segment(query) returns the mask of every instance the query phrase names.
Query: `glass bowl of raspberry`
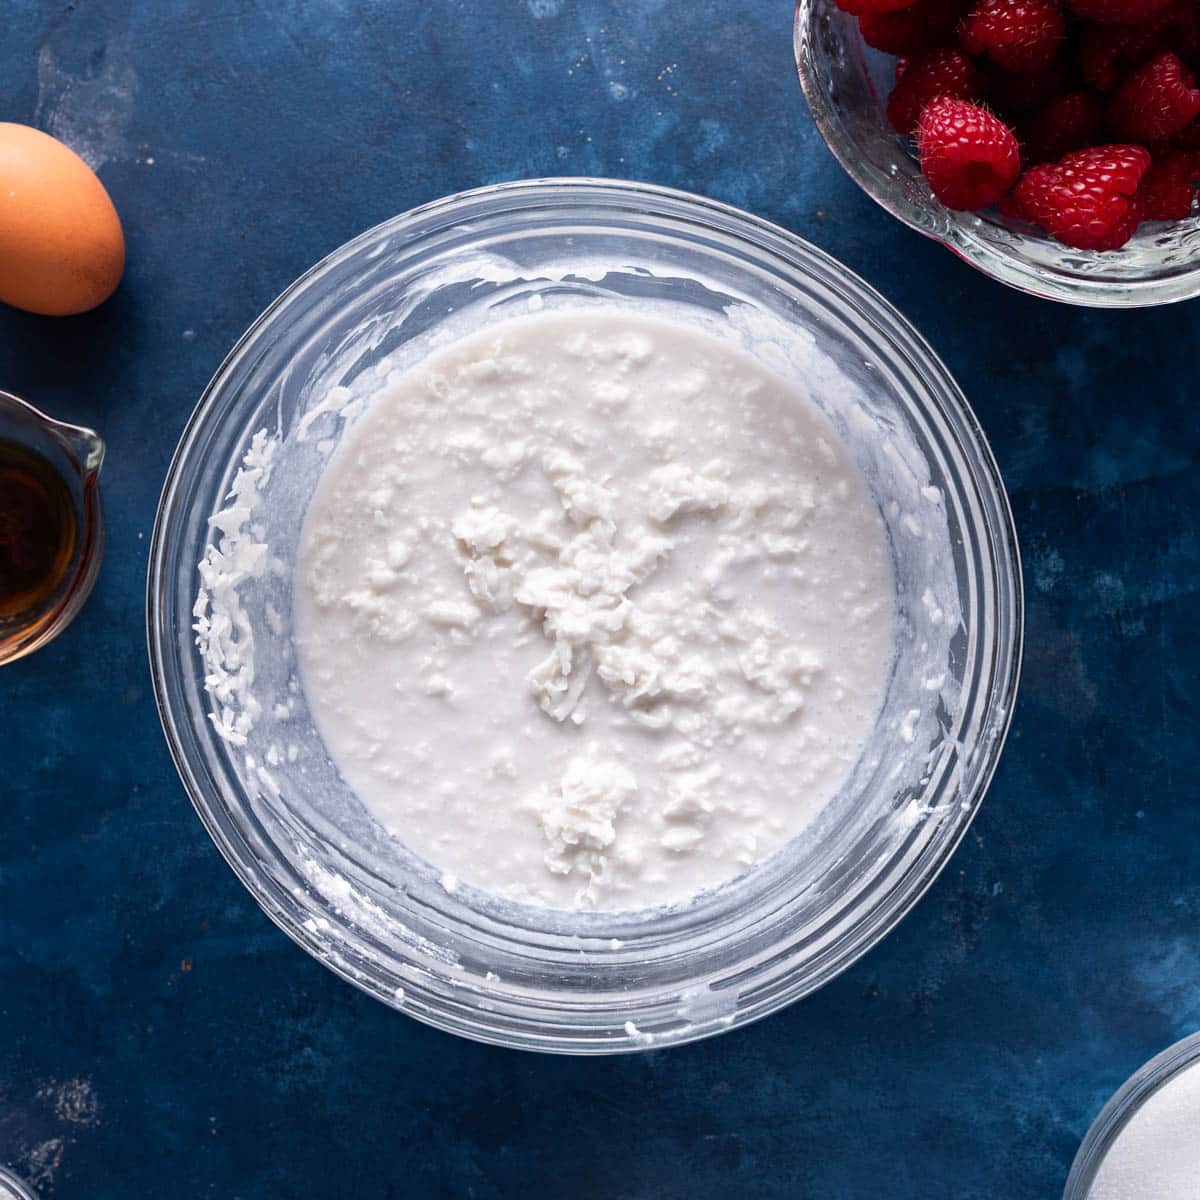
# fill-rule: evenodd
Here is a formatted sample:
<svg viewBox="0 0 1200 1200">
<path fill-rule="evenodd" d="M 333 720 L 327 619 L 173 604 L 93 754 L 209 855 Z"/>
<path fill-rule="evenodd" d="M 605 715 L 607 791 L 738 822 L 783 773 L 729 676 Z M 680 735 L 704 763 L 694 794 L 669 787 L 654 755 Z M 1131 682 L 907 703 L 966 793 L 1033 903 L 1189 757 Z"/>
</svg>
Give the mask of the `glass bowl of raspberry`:
<svg viewBox="0 0 1200 1200">
<path fill-rule="evenodd" d="M 1111 127 L 1117 94 L 1136 72 L 1161 75 L 1162 59 L 1193 54 L 1166 23 L 1163 4 L 1189 15 L 1199 8 L 1192 0 L 1070 0 L 1070 4 L 1157 8 L 1155 20 L 1107 26 L 1097 40 L 1114 46 L 1109 64 L 1116 75 L 1107 91 L 1092 84 L 1082 39 L 1097 22 L 1082 21 L 1068 6 L 1051 63 L 1034 71 L 1014 72 L 998 68 L 995 45 L 980 47 L 989 30 L 968 29 L 966 21 L 986 5 L 1004 6 L 1008 0 L 920 0 L 931 26 L 914 33 L 911 18 L 887 31 L 902 55 L 904 39 L 921 43 L 920 55 L 943 54 L 948 61 L 939 65 L 947 94 L 965 97 L 1012 123 L 1021 148 L 1021 180 L 995 205 L 976 211 L 955 211 L 938 200 L 922 168 L 914 140 L 895 131 L 916 122 L 922 110 L 915 107 L 897 119 L 897 67 L 902 77 L 918 56 L 899 57 L 866 45 L 858 17 L 840 9 L 833 0 L 797 0 L 793 45 L 801 83 L 817 128 L 847 173 L 883 208 L 912 229 L 937 240 L 988 276 L 1032 295 L 1078 305 L 1113 308 L 1154 306 L 1200 297 L 1200 218 L 1192 201 L 1200 150 L 1179 183 L 1190 215 L 1170 220 L 1145 220 L 1151 153 L 1122 146 L 1116 159 L 1083 149 L 1073 156 L 1093 157 L 1092 171 L 1104 180 L 1127 175 L 1117 186 L 1130 195 L 1105 197 L 1104 215 L 1121 210 L 1103 234 L 1124 244 L 1109 250 L 1078 249 L 1054 239 L 1012 200 L 1036 182 L 1030 165 L 1074 148 L 1069 141 L 1039 154 L 1039 140 L 1049 144 L 1062 139 L 1073 117 L 1087 124 L 1087 114 L 1067 111 L 1082 94 L 1093 124 L 1087 143 L 1149 142 L 1156 158 L 1168 142 L 1131 134 L 1118 138 Z M 1078 190 L 1072 174 L 1048 175 L 1038 166 L 1042 193 L 1030 200 L 1053 205 Z M 1044 87 L 1033 115 L 1011 118 L 1002 90 L 1017 84 L 1016 106 Z M 1152 78 L 1131 81 L 1130 106 L 1141 112 L 1153 106 Z M 1200 116 L 1173 138 L 1176 146 L 1200 145 Z M 872 0 L 842 0 L 849 9 L 872 11 Z M 1056 129 L 1037 117 L 1048 112 L 1057 104 Z M 1183 63 L 1184 80 L 1175 89 L 1186 97 L 1191 74 Z M 955 83 L 977 70 L 976 90 Z M 896 10 L 896 0 L 882 2 Z"/>
</svg>

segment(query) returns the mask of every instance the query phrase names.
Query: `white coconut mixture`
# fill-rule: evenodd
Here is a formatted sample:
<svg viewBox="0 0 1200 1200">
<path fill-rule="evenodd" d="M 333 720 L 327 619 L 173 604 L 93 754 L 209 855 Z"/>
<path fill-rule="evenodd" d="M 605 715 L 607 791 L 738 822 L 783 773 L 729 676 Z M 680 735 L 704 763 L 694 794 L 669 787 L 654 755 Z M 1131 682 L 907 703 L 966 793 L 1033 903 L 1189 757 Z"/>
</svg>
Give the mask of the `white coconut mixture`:
<svg viewBox="0 0 1200 1200">
<path fill-rule="evenodd" d="M 731 344 L 695 330 L 614 309 L 538 315 L 498 324 L 433 353 L 379 394 L 346 435 L 317 486 L 302 534 L 295 590 L 296 645 L 309 709 L 340 773 L 378 820 L 455 887 L 461 881 L 509 898 L 556 908 L 631 909 L 682 900 L 744 872 L 806 828 L 836 794 L 856 762 L 880 709 L 894 647 L 894 588 L 883 523 L 863 479 L 825 417 L 804 394 Z"/>
</svg>

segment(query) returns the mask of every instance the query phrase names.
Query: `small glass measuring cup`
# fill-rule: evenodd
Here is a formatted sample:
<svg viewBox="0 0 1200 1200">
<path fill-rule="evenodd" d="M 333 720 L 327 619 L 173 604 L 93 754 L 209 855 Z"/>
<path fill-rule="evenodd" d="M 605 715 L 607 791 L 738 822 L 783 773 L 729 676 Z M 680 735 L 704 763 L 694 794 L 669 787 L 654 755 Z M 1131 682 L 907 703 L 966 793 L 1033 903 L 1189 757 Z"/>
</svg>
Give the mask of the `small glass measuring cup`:
<svg viewBox="0 0 1200 1200">
<path fill-rule="evenodd" d="M 27 655 L 56 637 L 78 613 L 93 588 L 103 553 L 104 525 L 98 478 L 106 447 L 94 431 L 54 420 L 11 393 L 0 391 L 0 666 Z"/>
</svg>

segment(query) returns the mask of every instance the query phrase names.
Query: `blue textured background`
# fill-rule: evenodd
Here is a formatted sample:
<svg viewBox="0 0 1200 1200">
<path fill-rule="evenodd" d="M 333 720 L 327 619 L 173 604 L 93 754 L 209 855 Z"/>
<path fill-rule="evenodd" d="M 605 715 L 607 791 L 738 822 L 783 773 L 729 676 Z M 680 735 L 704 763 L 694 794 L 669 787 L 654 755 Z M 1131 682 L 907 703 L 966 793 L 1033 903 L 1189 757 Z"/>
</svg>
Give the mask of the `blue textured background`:
<svg viewBox="0 0 1200 1200">
<path fill-rule="evenodd" d="M 0 1157 L 59 1198 L 536 1197 L 611 1200 L 766 1198 L 1015 1200 L 1056 1197 L 1080 1138 L 1106 1095 L 1145 1058 L 1200 1024 L 1197 581 L 1200 571 L 1196 305 L 1114 316 L 1055 307 L 998 287 L 877 211 L 839 170 L 813 130 L 792 70 L 789 0 L 8 0 L 0 20 L 0 118 L 41 124 L 95 161 L 126 222 L 130 268 L 117 298 L 91 316 L 55 322 L 0 310 L 0 384 L 107 437 L 108 559 L 83 617 L 50 649 L 0 671 Z M 914 319 L 962 382 L 996 450 L 1023 537 L 1029 608 L 1026 678 L 1008 751 L 979 821 L 936 887 L 890 939 L 820 994 L 761 1024 L 702 1045 L 604 1061 L 539 1058 L 460 1042 L 384 1009 L 336 979 L 286 940 L 254 906 L 204 835 L 172 771 L 153 710 L 142 632 L 144 562 L 160 481 L 193 401 L 239 332 L 300 271 L 358 231 L 424 200 L 491 181 L 545 174 L 621 175 L 693 189 L 768 216 L 845 260 Z"/>
</svg>

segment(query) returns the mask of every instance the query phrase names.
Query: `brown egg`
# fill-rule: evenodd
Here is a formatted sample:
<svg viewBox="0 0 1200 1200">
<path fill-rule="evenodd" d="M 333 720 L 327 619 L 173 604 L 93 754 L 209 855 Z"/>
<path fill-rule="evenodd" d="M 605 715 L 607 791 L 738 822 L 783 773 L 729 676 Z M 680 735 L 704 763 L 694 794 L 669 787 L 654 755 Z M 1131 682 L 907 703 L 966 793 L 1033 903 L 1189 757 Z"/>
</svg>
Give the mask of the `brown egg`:
<svg viewBox="0 0 1200 1200">
<path fill-rule="evenodd" d="M 126 258 L 121 224 L 108 193 L 88 165 L 70 149 L 47 134 L 26 126 L 0 122 L 0 301 L 34 313 L 59 316 L 80 313 L 96 307 L 111 295 L 120 281 Z"/>
</svg>

